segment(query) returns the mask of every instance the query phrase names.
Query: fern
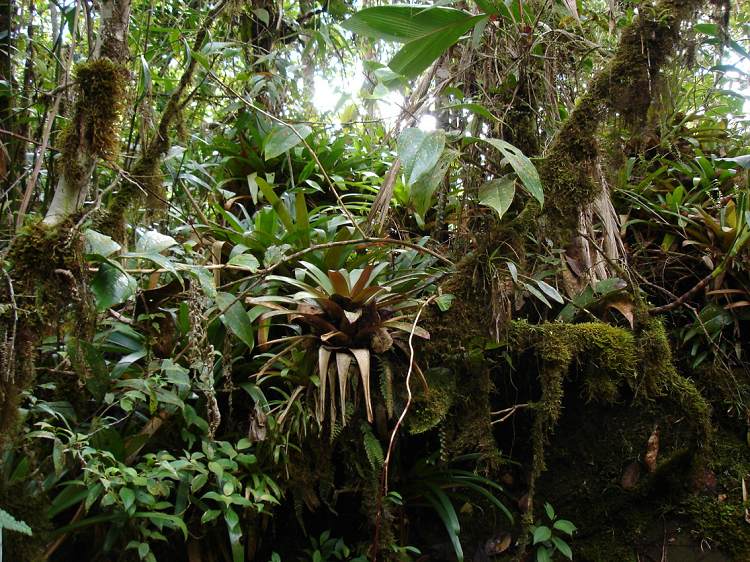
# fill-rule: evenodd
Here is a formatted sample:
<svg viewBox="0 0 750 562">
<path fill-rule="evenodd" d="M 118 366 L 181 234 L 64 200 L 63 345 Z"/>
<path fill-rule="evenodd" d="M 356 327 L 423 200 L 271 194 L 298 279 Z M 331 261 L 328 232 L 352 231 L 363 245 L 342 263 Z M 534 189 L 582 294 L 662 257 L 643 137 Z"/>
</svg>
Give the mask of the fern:
<svg viewBox="0 0 750 562">
<path fill-rule="evenodd" d="M 378 359 L 378 369 L 380 389 L 385 402 L 388 418 L 393 418 L 394 412 L 393 383 L 393 370 L 389 361 L 380 357 Z"/>
<path fill-rule="evenodd" d="M 378 471 L 382 468 L 384 460 L 384 455 L 382 447 L 378 439 L 372 432 L 370 425 L 363 422 L 360 427 L 363 434 L 363 443 L 366 455 L 373 470 Z"/>
<path fill-rule="evenodd" d="M 32 530 L 25 522 L 15 519 L 12 515 L 0 508 L 0 533 L 3 530 L 8 530 L 18 532 L 27 535 L 32 535 Z"/>
</svg>

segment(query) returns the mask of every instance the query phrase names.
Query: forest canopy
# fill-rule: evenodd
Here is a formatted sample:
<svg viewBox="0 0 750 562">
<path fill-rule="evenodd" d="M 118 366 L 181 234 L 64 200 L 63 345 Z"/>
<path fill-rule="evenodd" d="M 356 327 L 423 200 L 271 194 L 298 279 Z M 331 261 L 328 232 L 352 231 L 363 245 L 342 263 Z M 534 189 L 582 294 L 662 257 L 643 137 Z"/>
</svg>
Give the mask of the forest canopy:
<svg viewBox="0 0 750 562">
<path fill-rule="evenodd" d="M 490 0 L 407 3 L 337 0 L 3 0 L 0 14 L 0 561 L 286 562 L 291 561 L 745 561 L 750 557 L 750 3 L 726 0 Z"/>
</svg>

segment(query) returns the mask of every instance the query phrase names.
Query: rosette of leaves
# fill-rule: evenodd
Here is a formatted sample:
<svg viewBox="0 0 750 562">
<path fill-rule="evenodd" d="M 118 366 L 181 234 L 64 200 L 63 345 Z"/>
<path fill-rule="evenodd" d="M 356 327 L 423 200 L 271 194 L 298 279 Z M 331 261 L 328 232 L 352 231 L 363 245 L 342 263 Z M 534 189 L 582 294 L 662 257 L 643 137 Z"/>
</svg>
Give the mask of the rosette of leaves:
<svg viewBox="0 0 750 562">
<path fill-rule="evenodd" d="M 368 421 L 373 422 L 373 411 L 370 387 L 371 355 L 388 353 L 395 347 L 407 352 L 406 341 L 411 333 L 421 338 L 429 339 L 429 333 L 413 323 L 419 301 L 410 297 L 403 278 L 390 286 L 380 285 L 376 281 L 389 264 L 385 262 L 349 271 L 343 269 L 323 271 L 312 263 L 301 261 L 301 267 L 295 270 L 295 277 L 269 276 L 268 280 L 277 285 L 282 293 L 295 288 L 296 293 L 252 298 L 249 302 L 269 309 L 258 317 L 258 343 L 261 348 L 270 343 L 268 339 L 271 317 L 286 315 L 288 323 L 314 342 L 312 348 L 317 355 L 317 367 L 319 379 L 316 415 L 321 424 L 329 410 L 332 425 L 336 421 L 337 401 L 342 413 L 342 424 L 346 423 L 347 390 L 351 381 L 350 371 L 359 375 Z"/>
</svg>

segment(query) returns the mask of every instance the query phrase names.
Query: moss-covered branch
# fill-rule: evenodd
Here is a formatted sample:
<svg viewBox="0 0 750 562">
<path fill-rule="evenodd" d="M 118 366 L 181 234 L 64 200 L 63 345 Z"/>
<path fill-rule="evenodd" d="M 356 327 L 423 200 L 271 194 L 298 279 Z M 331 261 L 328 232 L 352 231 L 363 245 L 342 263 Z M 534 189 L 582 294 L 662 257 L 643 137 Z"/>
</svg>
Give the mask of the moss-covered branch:
<svg viewBox="0 0 750 562">
<path fill-rule="evenodd" d="M 125 182 L 110 202 L 109 206 L 96 217 L 95 224 L 98 230 L 109 233 L 118 239 L 123 240 L 123 223 L 125 211 L 145 193 L 158 201 L 163 199 L 161 163 L 164 156 L 170 148 L 170 132 L 174 125 L 180 118 L 182 110 L 186 102 L 185 94 L 194 77 L 198 62 L 195 57 L 191 57 L 175 89 L 170 96 L 153 137 L 145 147 L 141 155 L 132 168 L 129 182 Z M 192 48 L 194 52 L 199 52 L 207 39 L 210 28 L 228 3 L 224 0 L 216 5 L 207 15 L 195 38 Z"/>
<path fill-rule="evenodd" d="M 63 133 L 63 170 L 44 220 L 46 225 L 56 225 L 61 223 L 70 215 L 78 211 L 84 203 L 93 171 L 99 158 L 110 159 L 116 155 L 119 142 L 119 122 L 125 103 L 129 73 L 125 64 L 128 58 L 127 32 L 130 9 L 130 0 L 107 0 L 102 3 L 102 25 L 95 49 L 90 60 L 77 68 L 76 76 L 79 92 L 74 114 L 70 124 Z"/>
<path fill-rule="evenodd" d="M 643 5 L 634 23 L 624 30 L 616 53 L 608 64 L 595 75 L 588 91 L 581 99 L 557 135 L 540 168 L 540 174 L 545 188 L 550 228 L 558 233 L 557 237 L 562 243 L 575 232 L 582 208 L 594 201 L 601 188 L 596 182 L 595 164 L 598 154 L 596 135 L 599 126 L 607 115 L 620 115 L 628 125 L 634 126 L 642 123 L 652 100 L 654 82 L 668 58 L 676 51 L 681 24 L 704 4 L 704 0 L 663 0 L 653 5 Z"/>
</svg>

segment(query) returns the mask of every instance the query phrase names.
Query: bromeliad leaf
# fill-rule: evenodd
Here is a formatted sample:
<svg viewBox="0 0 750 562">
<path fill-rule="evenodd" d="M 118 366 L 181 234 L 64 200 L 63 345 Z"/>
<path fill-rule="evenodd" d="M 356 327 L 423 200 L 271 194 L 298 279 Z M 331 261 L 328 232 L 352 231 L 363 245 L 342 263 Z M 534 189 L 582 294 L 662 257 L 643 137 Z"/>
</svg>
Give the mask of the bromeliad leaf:
<svg viewBox="0 0 750 562">
<path fill-rule="evenodd" d="M 482 139 L 486 142 L 501 152 L 518 176 L 527 191 L 542 205 L 544 204 L 544 197 L 543 188 L 537 170 L 531 161 L 516 147 L 500 139 Z"/>
<path fill-rule="evenodd" d="M 284 124 L 280 124 L 274 128 L 266 139 L 265 148 L 265 159 L 268 160 L 280 155 L 296 146 L 312 133 L 312 129 L 308 126 L 303 124 L 294 125 Z"/>
<path fill-rule="evenodd" d="M 222 321 L 234 334 L 252 350 L 254 346 L 254 339 L 253 332 L 250 320 L 243 306 L 235 296 L 231 294 L 222 292 L 218 292 L 216 296 L 216 304 L 220 310 Z"/>
<path fill-rule="evenodd" d="M 501 219 L 512 203 L 515 193 L 515 179 L 509 175 L 499 178 L 491 180 L 483 185 L 479 191 L 480 204 L 494 209 L 498 214 Z"/>
</svg>

